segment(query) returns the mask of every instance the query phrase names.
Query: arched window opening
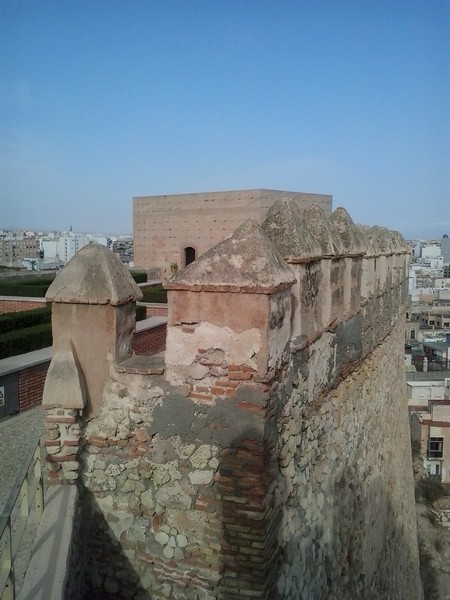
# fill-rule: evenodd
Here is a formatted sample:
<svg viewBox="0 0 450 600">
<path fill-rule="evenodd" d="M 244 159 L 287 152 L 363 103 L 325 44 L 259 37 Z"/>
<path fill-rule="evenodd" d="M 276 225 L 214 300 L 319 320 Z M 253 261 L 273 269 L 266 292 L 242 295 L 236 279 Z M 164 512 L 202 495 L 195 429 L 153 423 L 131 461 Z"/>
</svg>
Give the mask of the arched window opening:
<svg viewBox="0 0 450 600">
<path fill-rule="evenodd" d="M 184 252 L 185 266 L 187 266 L 193 262 L 194 261 L 195 261 L 196 256 L 196 252 L 194 248 L 192 247 L 185 247 Z"/>
</svg>

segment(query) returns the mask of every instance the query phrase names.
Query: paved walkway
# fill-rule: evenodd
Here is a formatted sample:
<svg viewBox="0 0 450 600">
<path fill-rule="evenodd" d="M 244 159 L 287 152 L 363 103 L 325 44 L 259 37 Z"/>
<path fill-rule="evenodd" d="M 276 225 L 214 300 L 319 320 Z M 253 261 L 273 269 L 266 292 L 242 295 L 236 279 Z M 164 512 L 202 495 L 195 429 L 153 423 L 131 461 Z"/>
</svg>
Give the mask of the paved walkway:
<svg viewBox="0 0 450 600">
<path fill-rule="evenodd" d="M 37 407 L 20 414 L 0 421 L 0 514 L 1 514 L 16 480 L 17 476 L 21 469 L 24 460 L 30 448 L 43 434 L 43 425 L 44 415 L 41 407 Z"/>
<path fill-rule="evenodd" d="M 0 421 L 0 515 L 1 515 L 16 481 L 29 450 L 43 434 L 44 412 L 40 406 L 20 414 Z M 32 511 L 29 516 L 27 524 L 16 556 L 15 565 L 16 597 L 20 594 L 25 574 L 30 558 L 37 525 Z"/>
</svg>

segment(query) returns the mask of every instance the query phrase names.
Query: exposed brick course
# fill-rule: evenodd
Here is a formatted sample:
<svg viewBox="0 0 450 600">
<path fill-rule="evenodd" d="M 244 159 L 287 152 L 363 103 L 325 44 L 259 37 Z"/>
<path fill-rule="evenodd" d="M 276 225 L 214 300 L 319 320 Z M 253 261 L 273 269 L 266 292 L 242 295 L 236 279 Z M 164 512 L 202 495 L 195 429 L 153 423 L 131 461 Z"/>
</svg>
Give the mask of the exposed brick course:
<svg viewBox="0 0 450 600">
<path fill-rule="evenodd" d="M 165 348 L 166 338 L 167 324 L 166 323 L 135 333 L 133 340 L 133 350 L 138 355 L 149 355 L 162 350 Z"/>
<path fill-rule="evenodd" d="M 44 298 L 40 299 L 32 299 L 34 300 L 12 298 L 10 299 L 0 299 L 0 314 L 4 314 L 9 313 L 25 311 L 31 310 L 37 308 L 44 308 L 47 304 Z"/>
<path fill-rule="evenodd" d="M 27 368 L 18 372 L 19 402 L 19 410 L 20 412 L 41 404 L 46 375 L 49 367 L 49 363 L 45 363 Z"/>
</svg>

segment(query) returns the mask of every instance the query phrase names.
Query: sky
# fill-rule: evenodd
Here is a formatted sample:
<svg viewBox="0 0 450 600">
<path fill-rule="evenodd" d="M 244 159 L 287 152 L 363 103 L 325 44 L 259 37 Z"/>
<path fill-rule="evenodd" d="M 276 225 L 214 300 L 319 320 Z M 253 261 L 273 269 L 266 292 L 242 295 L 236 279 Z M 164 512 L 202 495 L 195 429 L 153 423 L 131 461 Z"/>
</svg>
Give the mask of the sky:
<svg viewBox="0 0 450 600">
<path fill-rule="evenodd" d="M 132 232 L 132 197 L 139 196 L 259 188 L 331 194 L 334 208 L 344 206 L 355 222 L 398 230 L 408 239 L 441 237 L 450 233 L 450 0 L 0 0 L 0 229 L 63 230 L 115 234 Z"/>
</svg>

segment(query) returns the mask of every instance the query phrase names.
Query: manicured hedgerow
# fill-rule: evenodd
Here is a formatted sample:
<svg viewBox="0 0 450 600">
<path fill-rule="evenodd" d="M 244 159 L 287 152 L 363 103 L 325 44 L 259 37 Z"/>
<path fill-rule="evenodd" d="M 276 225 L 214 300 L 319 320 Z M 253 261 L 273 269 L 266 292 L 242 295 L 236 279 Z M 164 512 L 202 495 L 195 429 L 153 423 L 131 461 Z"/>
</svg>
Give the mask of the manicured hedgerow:
<svg viewBox="0 0 450 600">
<path fill-rule="evenodd" d="M 1 334 L 20 329 L 37 325 L 51 322 L 51 307 L 43 307 L 43 308 L 11 313 L 0 315 L 0 332 Z"/>
<path fill-rule="evenodd" d="M 52 345 L 52 331 L 50 322 L 5 333 L 0 334 L 0 359 L 18 355 L 47 347 Z"/>
</svg>

